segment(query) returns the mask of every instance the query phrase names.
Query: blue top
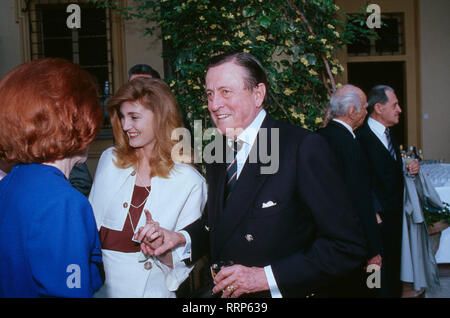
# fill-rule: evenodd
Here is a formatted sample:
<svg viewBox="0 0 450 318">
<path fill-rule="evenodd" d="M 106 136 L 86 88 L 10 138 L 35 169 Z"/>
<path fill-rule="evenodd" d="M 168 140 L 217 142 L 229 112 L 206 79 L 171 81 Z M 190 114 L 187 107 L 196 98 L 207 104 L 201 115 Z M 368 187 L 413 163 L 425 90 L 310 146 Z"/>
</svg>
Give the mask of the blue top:
<svg viewBox="0 0 450 318">
<path fill-rule="evenodd" d="M 8 175 L 0 181 L 0 297 L 90 297 L 102 284 L 101 274 L 103 269 L 100 242 L 92 209 L 86 197 L 73 188 L 60 170 L 54 167 L 40 164 L 22 164 L 14 167 Z"/>
</svg>

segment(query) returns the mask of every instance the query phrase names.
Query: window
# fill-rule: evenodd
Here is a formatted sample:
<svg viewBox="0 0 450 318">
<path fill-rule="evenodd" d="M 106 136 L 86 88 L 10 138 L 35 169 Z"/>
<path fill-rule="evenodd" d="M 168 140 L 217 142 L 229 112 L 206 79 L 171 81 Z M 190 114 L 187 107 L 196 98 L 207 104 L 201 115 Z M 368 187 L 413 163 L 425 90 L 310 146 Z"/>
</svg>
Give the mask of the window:
<svg viewBox="0 0 450 318">
<path fill-rule="evenodd" d="M 349 56 L 369 56 L 392 55 L 401 55 L 405 54 L 404 35 L 404 14 L 384 14 L 381 19 L 383 24 L 380 29 L 376 29 L 379 37 L 377 40 L 361 40 L 347 47 L 347 52 Z"/>
<path fill-rule="evenodd" d="M 108 94 L 113 91 L 113 68 L 111 22 L 111 13 L 109 9 L 97 8 L 92 4 L 81 1 L 68 0 L 64 1 L 35 0 L 28 2 L 27 10 L 29 19 L 31 58 L 36 59 L 46 57 L 58 57 L 66 59 L 78 64 L 96 78 L 100 89 L 101 101 L 105 100 L 105 88 L 108 84 Z M 78 4 L 81 9 L 81 29 L 68 29 L 66 22 L 71 13 L 66 12 L 67 6 L 73 3 Z M 105 119 L 104 128 L 110 129 L 109 119 Z M 100 137 L 110 138 L 110 134 L 105 135 L 104 130 Z"/>
</svg>

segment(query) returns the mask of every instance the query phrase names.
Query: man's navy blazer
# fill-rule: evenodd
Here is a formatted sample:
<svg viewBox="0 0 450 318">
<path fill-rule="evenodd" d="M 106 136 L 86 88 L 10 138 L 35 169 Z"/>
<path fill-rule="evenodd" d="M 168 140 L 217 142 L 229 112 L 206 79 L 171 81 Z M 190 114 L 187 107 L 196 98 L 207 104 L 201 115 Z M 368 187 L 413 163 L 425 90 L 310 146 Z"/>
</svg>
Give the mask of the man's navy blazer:
<svg viewBox="0 0 450 318">
<path fill-rule="evenodd" d="M 235 264 L 262 267 L 270 264 L 277 284 L 283 297 L 303 297 L 316 292 L 329 283 L 331 279 L 344 275 L 361 264 L 366 256 L 366 245 L 357 214 L 350 203 L 346 189 L 336 170 L 336 163 L 325 140 L 317 134 L 304 129 L 277 121 L 267 115 L 262 125 L 249 157 L 264 142 L 260 137 L 262 128 L 267 129 L 267 138 L 265 144 L 270 155 L 279 150 L 279 169 L 275 174 L 261 174 L 261 167 L 265 165 L 260 157 L 257 163 L 251 163 L 248 158 L 228 200 L 224 201 L 224 191 L 226 176 L 226 163 L 212 163 L 207 166 L 208 200 L 203 217 L 186 228 L 192 240 L 192 256 L 193 262 L 209 251 L 212 262 L 232 260 Z M 271 141 L 272 134 L 279 133 L 279 149 Z M 273 202 L 270 207 L 263 207 L 263 203 L 268 203 Z"/>
<path fill-rule="evenodd" d="M 358 210 L 361 222 L 366 238 L 368 245 L 368 257 L 371 258 L 381 253 L 382 249 L 381 236 L 374 209 L 370 175 L 370 167 L 366 156 L 358 140 L 353 136 L 349 130 L 340 123 L 332 120 L 326 127 L 318 130 L 318 132 L 328 143 L 337 161 L 338 170 L 352 197 L 352 202 Z"/>
<path fill-rule="evenodd" d="M 356 130 L 356 134 L 359 141 L 365 152 L 370 164 L 373 189 L 380 206 L 376 212 L 381 212 L 382 216 L 389 215 L 393 213 L 401 215 L 402 211 L 403 193 L 403 187 L 402 164 L 401 156 L 397 142 L 394 136 L 390 137 L 396 153 L 396 160 L 392 157 L 387 149 L 370 128 L 366 121 L 360 128 Z"/>
</svg>

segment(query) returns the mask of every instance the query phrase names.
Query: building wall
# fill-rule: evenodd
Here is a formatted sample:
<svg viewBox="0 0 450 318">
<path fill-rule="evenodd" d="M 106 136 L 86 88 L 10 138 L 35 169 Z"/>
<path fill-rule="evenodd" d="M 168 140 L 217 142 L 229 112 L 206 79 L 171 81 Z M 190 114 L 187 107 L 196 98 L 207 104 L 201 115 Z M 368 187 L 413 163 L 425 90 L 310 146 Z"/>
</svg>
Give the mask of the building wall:
<svg viewBox="0 0 450 318">
<path fill-rule="evenodd" d="M 127 70 L 135 64 L 148 64 L 160 73 L 161 77 L 164 78 L 162 52 L 162 42 L 157 38 L 157 34 L 144 36 L 145 29 L 147 25 L 140 21 L 127 21 L 124 23 L 125 33 L 125 44 L 126 64 Z"/>
<path fill-rule="evenodd" d="M 0 8 L 0 79 L 16 66 L 22 63 L 23 59 L 20 38 L 20 32 L 19 23 L 16 23 L 17 17 L 15 10 L 14 0 L 9 0 L 5 1 L 1 1 Z"/>
<path fill-rule="evenodd" d="M 422 116 L 422 137 L 424 154 L 426 159 L 443 159 L 450 162 L 450 63 L 449 59 L 450 55 L 450 21 L 448 17 L 450 10 L 450 1 L 446 0 L 435 0 L 431 1 L 419 0 L 419 16 L 420 22 L 419 26 L 420 52 L 421 94 Z"/>
</svg>

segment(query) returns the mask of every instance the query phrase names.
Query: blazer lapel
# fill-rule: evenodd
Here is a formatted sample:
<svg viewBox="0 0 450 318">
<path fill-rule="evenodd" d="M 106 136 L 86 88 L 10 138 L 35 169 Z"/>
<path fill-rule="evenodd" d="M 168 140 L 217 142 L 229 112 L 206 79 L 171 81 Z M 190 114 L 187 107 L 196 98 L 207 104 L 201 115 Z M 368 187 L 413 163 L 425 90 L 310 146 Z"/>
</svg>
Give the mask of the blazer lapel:
<svg viewBox="0 0 450 318">
<path fill-rule="evenodd" d="M 220 251 L 234 231 L 251 209 L 255 197 L 265 182 L 268 176 L 267 174 L 261 174 L 261 169 L 265 165 L 260 161 L 259 146 L 260 142 L 268 142 L 267 151 L 269 156 L 271 151 L 271 129 L 274 121 L 267 115 L 261 127 L 267 129 L 267 140 L 260 140 L 260 130 L 255 141 L 241 173 L 230 196 L 223 206 L 223 209 L 218 209 L 220 216 L 216 219 L 215 244 L 214 252 L 216 257 L 220 254 Z M 217 193 L 216 201 L 224 202 L 224 187 L 223 185 Z M 257 158 L 256 163 L 250 162 L 250 158 Z M 224 186 L 225 177 L 220 180 Z M 227 175 L 224 171 L 223 175 Z"/>
<path fill-rule="evenodd" d="M 389 151 L 371 129 L 367 123 L 366 121 L 365 126 L 365 128 L 372 144 L 377 148 L 379 149 L 379 153 L 383 153 L 385 158 L 389 160 L 394 163 L 398 162 L 400 155 L 397 150 L 398 150 L 398 148 L 397 143 L 393 140 L 395 139 L 391 137 L 391 141 L 393 141 L 394 148 L 396 152 L 396 155 L 397 159 L 395 159 L 391 156 Z"/>
</svg>

